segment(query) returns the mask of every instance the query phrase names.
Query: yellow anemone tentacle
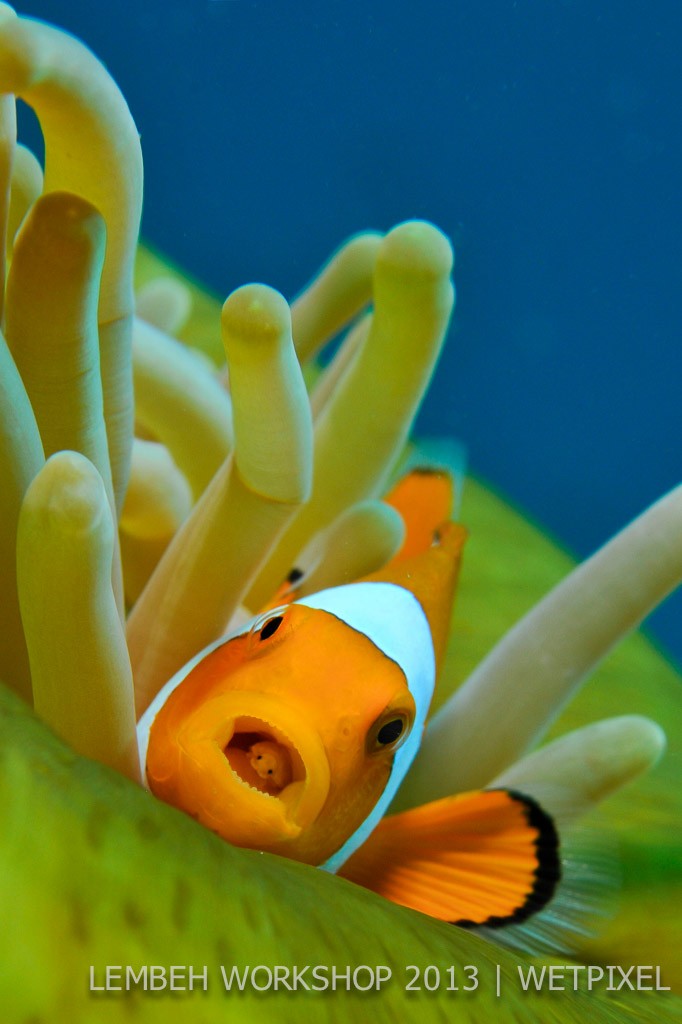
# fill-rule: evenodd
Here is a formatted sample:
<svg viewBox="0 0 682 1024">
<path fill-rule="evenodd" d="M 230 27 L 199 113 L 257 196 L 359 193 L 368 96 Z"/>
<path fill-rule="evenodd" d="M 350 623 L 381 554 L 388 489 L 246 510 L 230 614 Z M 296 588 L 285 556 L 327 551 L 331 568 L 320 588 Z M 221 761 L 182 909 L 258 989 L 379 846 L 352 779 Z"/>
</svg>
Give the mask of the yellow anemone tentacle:
<svg viewBox="0 0 682 1024">
<path fill-rule="evenodd" d="M 85 46 L 70 35 L 41 22 L 23 18 L 5 18 L 0 21 L 0 92 L 17 94 L 36 110 L 43 134 L 46 153 L 45 190 L 74 192 L 94 205 L 104 217 L 108 233 L 98 312 L 105 412 L 116 503 L 120 510 L 128 476 L 132 438 L 133 404 L 130 353 L 131 320 L 134 307 L 132 274 L 142 203 L 142 162 L 139 136 L 123 96 L 103 66 Z"/>
<path fill-rule="evenodd" d="M 16 145 L 16 108 L 14 96 L 0 96 L 0 243 L 11 236 L 9 231 L 11 194 L 12 168 Z M 6 244 L 0 244 L 0 282 L 4 284 L 5 278 Z M 0 323 L 2 319 L 4 307 L 4 287 L 0 287 Z"/>
<path fill-rule="evenodd" d="M 349 239 L 336 251 L 328 262 L 292 303 L 292 331 L 299 359 L 303 362 L 310 357 L 370 302 L 372 294 L 372 279 L 377 256 L 383 235 L 375 232 L 364 232 Z"/>
<path fill-rule="evenodd" d="M 31 151 L 25 146 L 18 144 L 14 156 L 12 167 L 11 187 L 7 229 L 6 248 L 7 259 L 11 258 L 15 237 L 30 208 L 40 195 L 43 189 L 43 171 L 39 161 Z"/>
<path fill-rule="evenodd" d="M 33 408 L 46 457 L 62 450 L 79 451 L 94 464 L 105 484 L 114 516 L 115 506 L 104 415 L 97 323 L 98 294 L 105 249 L 105 226 L 100 214 L 91 204 L 75 195 L 54 191 L 41 197 L 30 211 L 17 238 L 7 284 L 6 337 Z M 112 580 L 119 608 L 123 613 L 123 589 L 119 549 L 116 541 Z"/>
<path fill-rule="evenodd" d="M 231 376 L 235 435 L 235 455 L 225 462 L 174 539 L 129 618 L 128 637 L 135 677 L 138 712 L 143 711 L 160 687 L 197 651 L 220 635 L 251 581 L 299 505 L 309 495 L 312 463 L 312 426 L 305 388 L 292 343 L 289 307 L 280 294 L 264 285 L 251 285 L 239 289 L 225 301 L 222 318 L 223 337 Z"/>
<path fill-rule="evenodd" d="M 31 211 L 16 242 L 7 288 L 6 337 L 36 416 L 46 457 L 66 448 L 81 452 L 95 465 L 105 482 L 111 477 L 103 416 L 96 312 L 105 245 L 105 227 L 101 216 L 90 204 L 72 194 L 52 192 L 40 198 Z"/>
<path fill-rule="evenodd" d="M 241 478 L 249 489 L 279 503 L 299 505 L 308 498 L 311 488 L 312 464 L 312 430 L 309 403 L 292 340 L 290 308 L 281 295 L 269 286 L 253 284 L 238 288 L 224 303 L 221 325 L 233 396 L 235 431 L 235 462 Z"/>
<path fill-rule="evenodd" d="M 660 726 L 643 716 L 627 715 L 596 722 L 567 734 L 512 765 L 491 783 L 492 788 L 511 788 L 536 798 L 559 825 L 565 826 L 589 811 L 596 804 L 654 766 L 665 750 L 665 735 Z"/>
<path fill-rule="evenodd" d="M 340 347 L 329 365 L 319 377 L 312 390 L 310 398 L 312 415 L 315 422 L 327 403 L 337 390 L 340 382 L 355 360 L 361 348 L 366 342 L 370 329 L 372 320 L 371 315 L 367 314 L 359 319 L 349 330 Z"/>
<path fill-rule="evenodd" d="M 374 314 L 367 338 L 315 422 L 314 484 L 311 499 L 296 517 L 245 601 L 250 609 L 261 607 L 288 572 L 295 556 L 318 530 L 325 528 L 342 512 L 357 501 L 379 496 L 402 449 L 437 360 L 445 335 L 455 298 L 451 277 L 453 258 L 449 241 L 437 228 L 425 222 L 415 221 L 396 226 L 382 241 L 377 258 L 374 279 Z"/>
<path fill-rule="evenodd" d="M 177 467 L 164 445 L 135 438 L 130 479 L 119 524 L 126 601 L 132 606 L 139 596 L 174 535 L 189 514 L 192 506 L 191 490 L 184 476 Z"/>
<path fill-rule="evenodd" d="M 175 464 L 167 448 L 159 443 L 135 439 L 134 443 L 130 482 L 119 525 L 121 530 L 141 538 L 155 538 L 172 535 L 179 527 L 190 512 L 192 500 L 188 483 Z"/>
<path fill-rule="evenodd" d="M 176 278 L 168 276 L 154 279 L 136 290 L 136 316 L 169 335 L 176 336 L 185 325 L 190 317 L 192 308 L 192 294 L 187 286 Z"/>
<path fill-rule="evenodd" d="M 424 742 L 399 797 L 399 807 L 407 807 L 452 793 L 478 788 L 507 768 L 539 738 L 577 687 L 611 649 L 682 581 L 682 485 L 663 497 L 572 572 L 539 603 L 502 639 L 462 686 L 436 714 L 426 730 Z M 496 711 L 503 706 L 507 712 L 502 716 Z"/>
<path fill-rule="evenodd" d="M 28 485 L 45 462 L 37 424 L 24 386 L 3 336 L 0 333 L 0 481 L 0 521 L 3 525 L 0 531 L 0 578 L 2 582 L 0 645 L 0 679 L 26 700 L 31 701 L 31 683 L 28 657 L 19 610 L 16 575 L 16 530 L 21 503 Z"/>
<path fill-rule="evenodd" d="M 114 544 L 114 526 L 104 485 L 95 467 L 79 453 L 61 452 L 49 459 L 28 489 L 20 512 L 17 542 L 17 564 L 20 605 L 29 654 L 36 712 L 77 752 L 104 763 L 134 779 L 140 779 L 135 727 L 132 675 L 123 633 L 111 585 L 111 567 Z"/>
<path fill-rule="evenodd" d="M 305 574 L 297 588 L 297 596 L 306 596 L 330 587 L 353 582 L 380 569 L 397 553 L 403 542 L 405 530 L 402 518 L 396 510 L 380 501 L 368 500 L 351 507 L 324 531 L 316 536 L 296 560 L 296 567 Z"/>
<path fill-rule="evenodd" d="M 195 500 L 201 495 L 233 447 L 232 413 L 230 398 L 206 364 L 202 356 L 143 320 L 135 318 L 133 333 L 133 365 L 136 405 L 136 420 L 141 427 L 167 446 L 174 460 L 189 482 Z"/>
</svg>

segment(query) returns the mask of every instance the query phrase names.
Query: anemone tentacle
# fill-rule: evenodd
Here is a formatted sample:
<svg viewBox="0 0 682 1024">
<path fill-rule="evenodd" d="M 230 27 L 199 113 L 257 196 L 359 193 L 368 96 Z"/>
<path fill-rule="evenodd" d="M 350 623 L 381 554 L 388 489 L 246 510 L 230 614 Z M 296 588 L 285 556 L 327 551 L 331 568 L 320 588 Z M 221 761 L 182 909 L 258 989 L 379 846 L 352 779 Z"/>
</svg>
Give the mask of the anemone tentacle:
<svg viewBox="0 0 682 1024">
<path fill-rule="evenodd" d="M 225 345 L 231 376 L 236 451 L 222 466 L 171 544 L 135 606 L 128 621 L 128 639 L 135 678 L 138 714 L 144 710 L 156 693 L 194 653 L 221 635 L 253 578 L 295 512 L 309 495 L 312 464 L 312 426 L 302 375 L 294 353 L 288 304 L 277 292 L 260 284 L 241 288 L 225 302 L 222 320 Z"/>
<path fill-rule="evenodd" d="M 0 92 L 18 95 L 36 110 L 45 142 L 45 190 L 71 192 L 90 202 L 102 214 L 107 226 L 108 238 L 100 291 L 98 314 L 105 413 L 116 505 L 121 508 L 128 478 L 133 422 L 133 401 L 130 356 L 132 314 L 134 309 L 133 266 L 140 224 L 142 197 L 142 161 L 139 136 L 127 105 L 117 86 L 93 54 L 75 38 L 37 20 L 3 17 L 0 39 Z"/>
<path fill-rule="evenodd" d="M 36 712 L 81 755 L 96 758 L 134 779 L 139 779 L 131 667 L 111 583 L 115 530 L 108 497 L 97 469 L 81 454 L 62 451 L 52 456 L 30 484 L 22 506 L 17 537 L 18 584 L 22 618 L 29 651 Z"/>
<path fill-rule="evenodd" d="M 11 258 L 16 235 L 25 217 L 42 192 L 44 184 L 44 178 L 42 166 L 33 153 L 25 146 L 19 143 L 16 147 L 12 163 L 11 189 L 10 193 L 6 239 L 6 258 Z"/>
<path fill-rule="evenodd" d="M 451 279 L 453 260 L 451 245 L 445 236 L 430 224 L 415 221 L 399 225 L 387 234 L 380 245 L 374 275 L 374 313 L 367 338 L 315 422 L 313 489 L 309 502 L 302 508 L 248 595 L 247 606 L 256 609 L 264 603 L 286 575 L 300 550 L 314 535 L 355 502 L 380 495 L 401 452 L 444 341 L 454 302 L 454 290 Z"/>
<path fill-rule="evenodd" d="M 575 689 L 617 643 L 641 622 L 682 580 L 682 487 L 677 488 L 654 504 L 583 564 L 576 568 L 505 636 L 465 683 L 431 721 L 420 753 L 400 799 L 403 806 L 482 785 L 507 767 L 541 737 Z M 507 714 L 495 717 L 491 709 L 509 703 Z M 446 754 L 451 744 L 461 753 L 455 763 Z M 514 694 L 510 704 L 505 695 Z"/>
<path fill-rule="evenodd" d="M 234 446 L 231 400 L 200 356 L 154 326 L 136 317 L 133 329 L 133 372 L 135 391 L 135 412 L 137 426 L 167 446 L 180 470 L 189 481 L 195 500 L 199 498 Z"/>
</svg>

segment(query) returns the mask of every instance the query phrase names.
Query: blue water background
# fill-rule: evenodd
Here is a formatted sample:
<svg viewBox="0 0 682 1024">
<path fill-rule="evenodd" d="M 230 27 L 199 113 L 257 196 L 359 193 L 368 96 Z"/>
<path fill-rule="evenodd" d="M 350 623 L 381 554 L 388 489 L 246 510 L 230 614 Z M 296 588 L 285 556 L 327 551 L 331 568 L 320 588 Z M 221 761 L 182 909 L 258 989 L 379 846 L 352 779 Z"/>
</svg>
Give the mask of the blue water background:
<svg viewBox="0 0 682 1024">
<path fill-rule="evenodd" d="M 679 1 L 521 0 L 423 0 L 130 0 L 116 4 L 37 0 L 18 9 L 60 24 L 84 39 L 107 64 L 127 98 L 142 136 L 146 171 L 144 236 L 222 295 L 247 280 L 265 280 L 291 297 L 342 239 L 362 228 L 386 228 L 411 216 L 432 219 L 452 237 L 457 249 L 458 306 L 451 337 L 418 425 L 421 434 L 452 434 L 467 441 L 471 466 L 583 557 L 679 480 L 682 461 L 680 422 L 682 222 L 681 62 L 682 6 Z M 682 598 L 674 597 L 650 619 L 651 631 L 682 660 Z"/>
</svg>

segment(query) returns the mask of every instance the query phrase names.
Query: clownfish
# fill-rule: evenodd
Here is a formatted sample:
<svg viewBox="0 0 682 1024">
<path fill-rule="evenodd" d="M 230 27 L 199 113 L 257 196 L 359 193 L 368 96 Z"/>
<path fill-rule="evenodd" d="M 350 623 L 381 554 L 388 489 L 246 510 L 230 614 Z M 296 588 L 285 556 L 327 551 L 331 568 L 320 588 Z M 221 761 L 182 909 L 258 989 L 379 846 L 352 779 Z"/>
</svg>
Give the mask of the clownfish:
<svg viewBox="0 0 682 1024">
<path fill-rule="evenodd" d="M 154 795 L 189 814 L 233 844 L 281 855 L 340 874 L 401 904 L 457 925 L 497 927 L 522 921 L 550 901 L 560 876 L 559 844 L 552 821 L 531 798 L 506 790 L 488 790 L 443 799 L 393 816 L 385 815 L 419 748 L 447 637 L 465 530 L 448 519 L 452 496 L 449 480 L 444 472 L 413 470 L 387 498 L 407 522 L 404 547 L 384 569 L 361 580 L 305 596 L 297 594 L 300 573 L 293 572 L 269 608 L 240 629 L 200 652 L 161 690 L 139 721 L 138 732 L 144 781 Z"/>
</svg>

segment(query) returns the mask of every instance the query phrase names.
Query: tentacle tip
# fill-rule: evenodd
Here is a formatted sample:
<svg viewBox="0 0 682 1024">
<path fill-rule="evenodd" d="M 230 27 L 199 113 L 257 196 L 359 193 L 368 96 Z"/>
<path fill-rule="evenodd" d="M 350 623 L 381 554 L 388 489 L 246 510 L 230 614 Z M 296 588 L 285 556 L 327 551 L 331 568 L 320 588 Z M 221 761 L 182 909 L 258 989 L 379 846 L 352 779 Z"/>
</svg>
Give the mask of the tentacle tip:
<svg viewBox="0 0 682 1024">
<path fill-rule="evenodd" d="M 103 514 L 108 512 L 109 508 L 103 483 L 99 473 L 92 463 L 80 453 L 62 450 L 49 458 L 28 489 L 24 501 L 25 510 L 44 514 L 49 524 L 60 524 L 71 533 L 82 533 L 97 527 Z"/>
<path fill-rule="evenodd" d="M 77 259 L 81 253 L 104 249 L 106 238 L 106 229 L 103 217 L 95 206 L 80 196 L 66 191 L 53 191 L 45 194 L 38 199 L 30 215 L 30 222 L 38 233 L 42 242 L 61 262 L 71 254 Z"/>
<path fill-rule="evenodd" d="M 352 235 L 344 245 L 345 254 L 355 260 L 365 257 L 372 264 L 384 239 L 385 235 L 381 232 L 373 230 L 365 230 Z"/>
<path fill-rule="evenodd" d="M 664 730 L 654 721 L 642 715 L 625 715 L 599 722 L 588 728 L 594 737 L 595 746 L 588 758 L 591 767 L 596 768 L 598 777 L 605 771 L 610 780 L 610 786 L 616 778 L 618 786 L 652 769 L 659 762 L 666 748 L 666 736 Z"/>
<path fill-rule="evenodd" d="M 378 265 L 390 266 L 391 270 L 437 278 L 446 277 L 451 273 L 454 265 L 454 255 L 451 243 L 445 234 L 429 222 L 420 220 L 411 220 L 398 225 L 385 236 L 378 255 Z"/>
<path fill-rule="evenodd" d="M 291 331 L 291 318 L 289 305 L 284 297 L 276 290 L 263 284 L 254 283 L 242 286 L 232 293 L 225 301 L 222 312 L 222 329 L 227 335 L 251 341 L 274 341 Z"/>
<path fill-rule="evenodd" d="M 659 761 L 665 752 L 667 744 L 667 739 L 664 729 L 657 723 L 646 717 L 638 715 L 624 716 L 622 720 L 627 731 L 623 736 L 623 746 L 635 753 L 643 771 L 653 768 Z"/>
</svg>

